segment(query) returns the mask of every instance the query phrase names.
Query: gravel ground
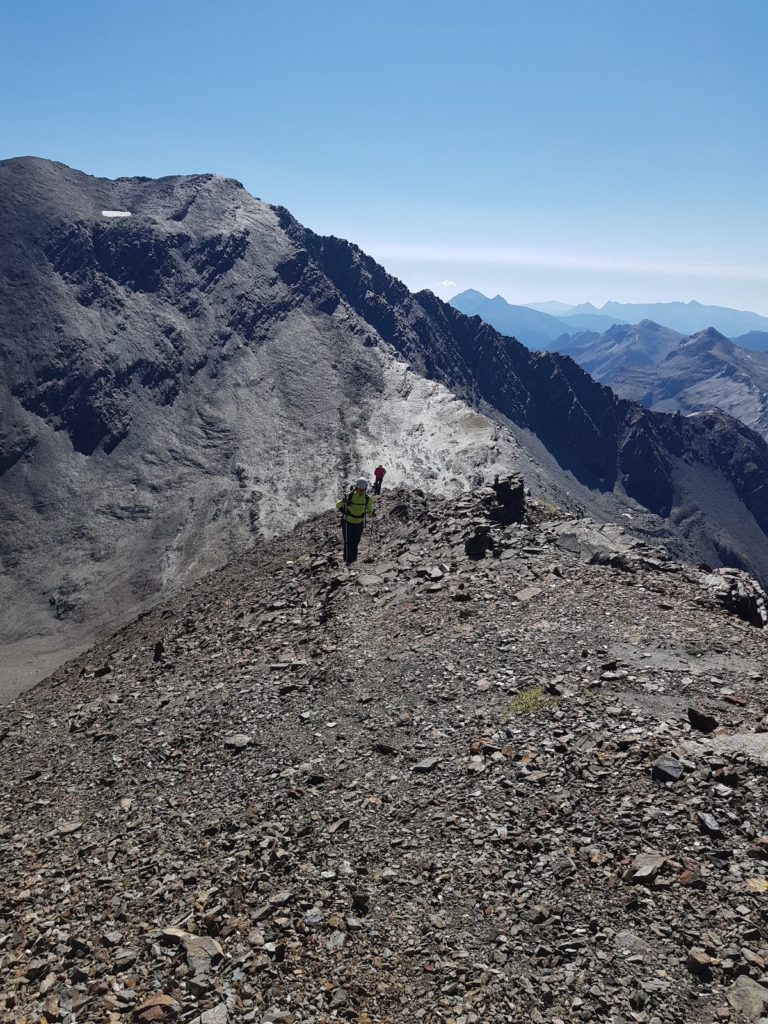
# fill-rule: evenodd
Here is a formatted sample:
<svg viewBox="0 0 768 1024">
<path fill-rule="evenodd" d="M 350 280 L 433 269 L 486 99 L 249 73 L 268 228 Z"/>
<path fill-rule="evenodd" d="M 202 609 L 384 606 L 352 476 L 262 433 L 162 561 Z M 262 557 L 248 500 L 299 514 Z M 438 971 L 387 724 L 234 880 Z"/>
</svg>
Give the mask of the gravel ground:
<svg viewBox="0 0 768 1024">
<path fill-rule="evenodd" d="M 145 616 L 0 711 L 0 1021 L 17 1021 L 382 1022 L 692 1022 L 759 1020 L 768 1010 L 768 839 L 765 819 L 766 633 L 716 603 L 711 574 L 680 565 L 612 528 L 559 517 L 555 509 L 529 502 L 525 522 L 499 526 L 491 490 L 447 501 L 404 490 L 384 493 L 352 575 L 339 565 L 340 530 L 333 514 L 320 515 L 285 538 L 264 542 L 176 599 Z"/>
</svg>

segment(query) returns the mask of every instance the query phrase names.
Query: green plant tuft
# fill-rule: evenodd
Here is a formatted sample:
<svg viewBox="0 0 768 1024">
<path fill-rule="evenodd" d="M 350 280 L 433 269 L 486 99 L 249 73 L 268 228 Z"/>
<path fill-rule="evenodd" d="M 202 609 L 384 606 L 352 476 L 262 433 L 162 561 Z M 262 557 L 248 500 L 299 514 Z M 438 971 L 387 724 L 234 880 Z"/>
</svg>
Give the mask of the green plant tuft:
<svg viewBox="0 0 768 1024">
<path fill-rule="evenodd" d="M 567 517 L 563 509 L 553 504 L 539 499 L 529 498 L 526 503 L 526 520 L 536 524 L 553 520 L 561 520 Z"/>
<path fill-rule="evenodd" d="M 546 694 L 542 687 L 533 687 L 516 695 L 504 710 L 502 718 L 506 720 L 515 716 L 528 715 L 543 711 L 553 710 L 557 705 L 556 699 Z"/>
</svg>

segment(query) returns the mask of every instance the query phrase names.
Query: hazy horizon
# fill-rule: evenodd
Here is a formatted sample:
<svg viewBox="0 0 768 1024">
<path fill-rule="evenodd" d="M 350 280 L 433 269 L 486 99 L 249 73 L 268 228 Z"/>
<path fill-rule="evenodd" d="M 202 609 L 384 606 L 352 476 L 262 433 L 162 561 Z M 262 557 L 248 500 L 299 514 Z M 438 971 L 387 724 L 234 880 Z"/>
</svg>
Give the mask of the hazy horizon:
<svg viewBox="0 0 768 1024">
<path fill-rule="evenodd" d="M 703 306 L 724 306 L 720 303 L 702 302 L 696 299 L 684 299 L 662 300 L 651 298 L 628 300 L 622 300 L 611 298 L 599 303 L 586 299 L 582 301 L 570 303 L 564 302 L 558 297 L 539 298 L 526 301 L 513 301 L 500 292 L 489 293 L 480 288 L 469 287 L 458 291 L 454 291 L 450 298 L 454 298 L 466 291 L 473 290 L 483 294 L 489 299 L 500 297 L 511 305 L 523 306 L 531 308 L 550 303 L 557 303 L 567 306 L 571 309 L 589 303 L 595 307 L 595 312 L 600 313 L 606 304 L 615 303 L 619 304 L 652 305 L 661 304 L 665 302 L 679 302 L 685 305 L 697 303 Z M 738 307 L 722 307 L 736 309 L 741 312 L 756 313 L 760 315 L 768 315 L 755 309 L 744 309 L 738 310 Z M 558 315 L 567 315 L 564 310 Z M 551 315 L 558 316 L 553 311 Z"/>
</svg>

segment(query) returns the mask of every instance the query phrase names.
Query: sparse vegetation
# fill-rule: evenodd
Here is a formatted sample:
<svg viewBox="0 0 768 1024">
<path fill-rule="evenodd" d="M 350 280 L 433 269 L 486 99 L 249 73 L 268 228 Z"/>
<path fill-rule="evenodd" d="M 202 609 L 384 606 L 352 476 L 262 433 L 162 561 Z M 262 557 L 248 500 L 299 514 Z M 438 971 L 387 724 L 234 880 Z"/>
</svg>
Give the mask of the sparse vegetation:
<svg viewBox="0 0 768 1024">
<path fill-rule="evenodd" d="M 526 519 L 532 523 L 538 523 L 553 520 L 560 520 L 567 517 L 563 509 L 553 504 L 534 498 L 528 498 L 526 501 Z"/>
<path fill-rule="evenodd" d="M 530 715 L 538 712 L 553 710 L 557 705 L 556 699 L 546 694 L 543 687 L 534 687 L 517 694 L 505 709 L 502 716 L 505 721 L 520 715 Z"/>
<path fill-rule="evenodd" d="M 592 702 L 603 698 L 603 694 L 599 690 L 588 687 L 585 687 L 580 691 L 578 695 L 581 700 L 585 702 Z"/>
</svg>

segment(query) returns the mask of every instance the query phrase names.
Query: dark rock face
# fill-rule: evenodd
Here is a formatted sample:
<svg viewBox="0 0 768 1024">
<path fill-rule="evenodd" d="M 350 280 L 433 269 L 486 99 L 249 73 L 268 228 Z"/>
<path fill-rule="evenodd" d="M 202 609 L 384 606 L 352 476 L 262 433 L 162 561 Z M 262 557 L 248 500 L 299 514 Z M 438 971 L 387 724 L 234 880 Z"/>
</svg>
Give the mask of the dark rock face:
<svg viewBox="0 0 768 1024">
<path fill-rule="evenodd" d="M 489 517 L 495 521 L 506 525 L 522 522 L 525 516 L 525 490 L 524 481 L 521 476 L 510 475 L 503 479 L 496 476 L 492 487 L 493 498 L 489 500 Z"/>
<path fill-rule="evenodd" d="M 688 718 L 692 728 L 706 734 L 713 732 L 718 727 L 719 723 L 717 718 L 693 707 L 688 707 Z"/>
<path fill-rule="evenodd" d="M 32 452 L 36 443 L 35 433 L 30 425 L 11 413 L 0 419 L 0 477 L 17 462 Z M 0 406 L 6 408 L 10 405 L 10 395 L 0 395 Z"/>
<path fill-rule="evenodd" d="M 768 606 L 765 592 L 744 572 L 733 569 L 718 569 L 706 577 L 710 591 L 715 599 L 722 607 L 750 624 L 763 628 L 768 627 Z"/>
</svg>

